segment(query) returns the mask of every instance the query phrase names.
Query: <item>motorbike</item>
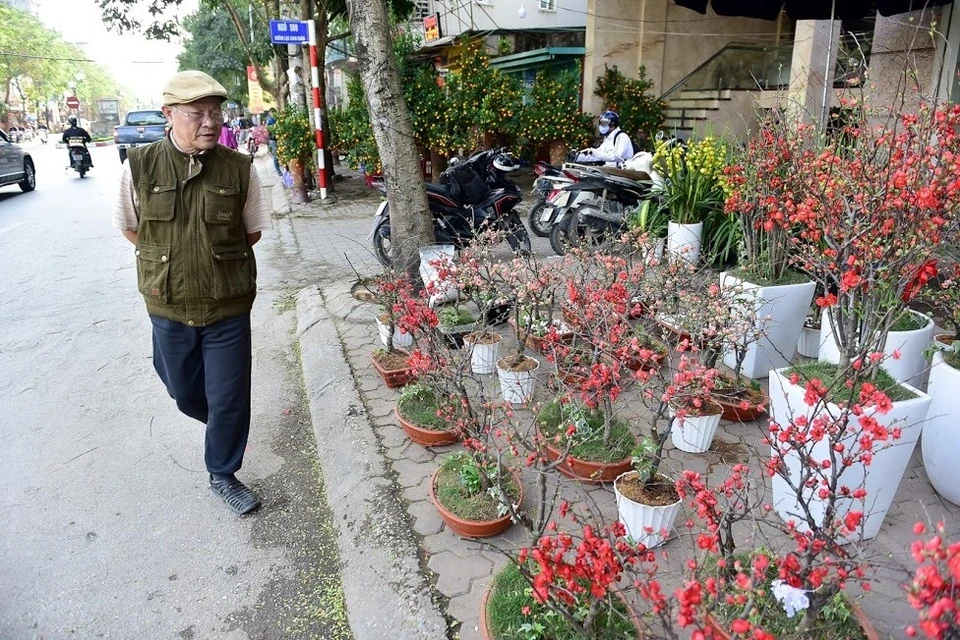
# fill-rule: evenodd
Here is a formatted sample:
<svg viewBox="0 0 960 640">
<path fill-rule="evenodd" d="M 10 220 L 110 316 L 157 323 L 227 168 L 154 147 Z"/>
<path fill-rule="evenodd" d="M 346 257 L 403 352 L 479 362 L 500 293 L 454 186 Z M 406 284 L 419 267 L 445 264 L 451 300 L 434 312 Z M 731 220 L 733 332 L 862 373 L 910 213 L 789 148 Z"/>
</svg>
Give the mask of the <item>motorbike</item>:
<svg viewBox="0 0 960 640">
<path fill-rule="evenodd" d="M 68 151 L 70 159 L 70 168 L 78 172 L 81 178 L 85 177 L 86 172 L 92 168 L 92 161 L 90 155 L 83 138 L 77 137 L 72 137 L 67 140 Z"/>
<path fill-rule="evenodd" d="M 39 134 L 40 139 L 41 143 L 45 145 L 47 143 L 48 137 L 48 131 L 45 129 L 40 129 Z"/>
<path fill-rule="evenodd" d="M 578 175 L 564 167 L 557 167 L 544 162 L 537 162 L 534 167 L 534 172 L 537 177 L 533 183 L 532 194 L 538 198 L 528 214 L 528 221 L 530 229 L 534 234 L 540 237 L 549 237 L 550 230 L 553 222 L 553 214 L 557 204 L 556 199 L 562 187 L 578 181 Z"/>
<path fill-rule="evenodd" d="M 520 167 L 511 157 L 510 165 L 504 169 L 495 166 L 495 160 L 507 154 L 505 149 L 493 149 L 479 152 L 445 170 L 440 177 L 441 185 L 426 183 L 426 193 L 437 243 L 454 245 L 457 249 L 464 249 L 480 231 L 493 226 L 505 232 L 507 241 L 513 251 L 525 255 L 531 254 L 530 238 L 515 208 L 522 198 L 522 189 L 507 175 Z M 375 213 L 371 234 L 375 256 L 385 268 L 392 267 L 389 202 L 383 201 Z M 373 185 L 386 196 L 386 185 L 381 181 Z"/>
<path fill-rule="evenodd" d="M 550 234 L 551 247 L 557 255 L 564 255 L 568 247 L 585 244 L 598 249 L 622 231 L 626 224 L 628 213 L 638 207 L 642 202 L 655 196 L 655 181 L 648 172 L 610 167 L 598 167 L 583 174 L 577 182 L 562 188 L 569 205 L 560 209 L 556 212 Z"/>
</svg>

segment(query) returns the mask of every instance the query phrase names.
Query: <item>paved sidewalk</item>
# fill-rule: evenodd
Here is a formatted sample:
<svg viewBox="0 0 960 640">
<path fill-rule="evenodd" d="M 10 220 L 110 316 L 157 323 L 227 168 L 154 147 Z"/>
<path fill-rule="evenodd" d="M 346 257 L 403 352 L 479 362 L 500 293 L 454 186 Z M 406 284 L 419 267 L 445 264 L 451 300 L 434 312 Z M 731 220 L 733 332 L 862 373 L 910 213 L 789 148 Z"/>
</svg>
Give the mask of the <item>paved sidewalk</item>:
<svg viewBox="0 0 960 640">
<path fill-rule="evenodd" d="M 325 323 L 324 333 L 339 340 L 340 353 L 325 341 L 322 356 L 309 353 L 310 343 L 303 341 L 303 365 L 340 371 L 339 358 L 345 357 L 354 381 L 336 379 L 336 395 L 310 385 L 327 383 L 313 371 L 306 374 L 315 430 L 319 422 L 334 427 L 327 412 L 332 411 L 357 441 L 356 460 L 349 460 L 350 450 L 340 451 L 341 458 L 320 455 L 332 508 L 342 494 L 357 490 L 358 479 L 343 470 L 359 463 L 368 473 L 362 478 L 399 499 L 398 512 L 385 514 L 379 528 L 418 547 L 413 550 L 401 543 L 400 550 L 417 554 L 417 563 L 408 558 L 394 558 L 396 566 L 417 566 L 429 583 L 430 597 L 417 593 L 418 616 L 431 620 L 436 606 L 447 619 L 447 637 L 473 640 L 481 637 L 477 628 L 480 599 L 492 576 L 508 561 L 499 551 L 526 546 L 525 533 L 518 525 L 485 544 L 459 538 L 445 527 L 428 498 L 427 483 L 445 453 L 457 450 L 457 445 L 427 450 L 409 441 L 392 414 L 400 393 L 386 388 L 371 365 L 369 354 L 379 346 L 373 305 L 357 301 L 350 292 L 358 272 L 362 277 L 380 272 L 367 237 L 380 197 L 355 174 L 336 184 L 336 203 L 294 206 L 286 242 L 303 266 L 303 273 L 314 285 L 299 296 L 298 305 L 323 305 L 307 313 L 297 308 L 301 322 Z M 924 474 L 918 447 L 879 537 L 870 546 L 871 553 L 910 568 L 909 545 L 913 541 L 912 526 L 916 520 L 959 522 L 960 509 L 937 497 Z M 747 442 L 757 446 L 761 431 L 758 425 L 722 424 L 712 451 L 697 457 L 668 448 L 664 471 L 675 476 L 686 469 L 721 473 L 737 462 L 747 461 Z M 903 627 L 917 620 L 898 587 L 906 573 L 884 569 L 860 603 L 884 637 L 902 637 Z M 588 487 L 562 479 L 565 495 L 590 501 L 609 520 L 617 518 L 614 497 L 611 487 Z M 691 545 L 675 538 L 663 547 L 671 556 L 662 563 L 661 582 L 671 590 L 680 580 L 682 563 Z M 352 567 L 345 561 L 344 571 L 350 620 L 376 614 L 380 603 L 368 597 L 352 598 L 349 585 Z M 547 400 L 546 378 L 550 368 L 541 357 L 537 400 Z M 355 396 L 362 405 L 345 419 L 339 411 Z M 342 537 L 355 534 L 351 524 L 334 519 Z M 549 254 L 547 241 L 533 237 L 536 252 Z M 352 627 L 358 640 L 377 637 Z M 325 438 L 344 435 L 316 433 L 321 450 Z M 678 527 L 692 514 L 682 512 L 677 521 Z M 633 405 L 628 396 L 617 403 L 622 406 Z M 396 529 L 410 527 L 407 539 Z M 327 460 L 336 460 L 339 466 L 327 467 Z M 372 539 L 358 538 L 358 543 L 371 544 Z"/>
</svg>

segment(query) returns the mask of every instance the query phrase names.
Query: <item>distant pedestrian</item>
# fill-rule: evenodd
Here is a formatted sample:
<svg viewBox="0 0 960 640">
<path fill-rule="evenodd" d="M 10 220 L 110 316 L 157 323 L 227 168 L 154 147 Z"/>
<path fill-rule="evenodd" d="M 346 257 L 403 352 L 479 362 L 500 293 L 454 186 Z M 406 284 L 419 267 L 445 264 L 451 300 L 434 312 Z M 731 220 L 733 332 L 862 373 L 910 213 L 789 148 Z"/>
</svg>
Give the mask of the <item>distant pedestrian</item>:
<svg viewBox="0 0 960 640">
<path fill-rule="evenodd" d="M 221 103 L 227 98 L 226 91 L 216 80 L 197 70 L 175 74 L 164 89 L 162 110 L 170 125 L 170 135 L 161 141 L 130 149 L 122 173 L 114 224 L 136 247 L 137 279 L 152 325 L 154 368 L 182 413 L 206 424 L 204 459 L 212 490 L 237 514 L 245 514 L 260 506 L 260 498 L 234 475 L 241 468 L 248 439 L 251 413 L 251 310 L 256 294 L 256 267 L 253 247 L 271 220 L 258 175 L 248 156 L 217 145 L 222 123 Z"/>
<path fill-rule="evenodd" d="M 234 150 L 238 149 L 238 142 L 228 122 L 224 122 L 221 126 L 221 130 L 218 143 L 222 145 Z"/>
<path fill-rule="evenodd" d="M 275 110 L 271 108 L 268 112 L 265 122 L 269 136 L 268 139 L 268 145 L 277 173 L 282 176 L 281 168 L 277 156 L 277 146 L 278 148 L 277 138 L 273 127 L 277 122 L 275 115 Z"/>
</svg>

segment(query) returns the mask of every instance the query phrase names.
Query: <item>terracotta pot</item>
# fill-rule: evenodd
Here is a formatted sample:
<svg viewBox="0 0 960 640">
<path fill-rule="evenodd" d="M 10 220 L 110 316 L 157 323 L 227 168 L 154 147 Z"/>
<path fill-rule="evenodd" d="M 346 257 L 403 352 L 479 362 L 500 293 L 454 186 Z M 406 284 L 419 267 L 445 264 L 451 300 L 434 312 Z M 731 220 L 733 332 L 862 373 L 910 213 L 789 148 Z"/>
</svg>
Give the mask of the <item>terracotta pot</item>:
<svg viewBox="0 0 960 640">
<path fill-rule="evenodd" d="M 879 640 L 879 635 L 869 619 L 857 603 L 853 600 L 848 600 L 847 603 L 858 622 L 867 640 Z M 713 632 L 713 637 L 717 640 L 730 640 L 731 636 L 718 622 L 713 616 L 708 614 L 706 620 L 707 625 Z"/>
<path fill-rule="evenodd" d="M 434 430 L 421 427 L 403 418 L 399 413 L 398 408 L 395 408 L 395 414 L 403 429 L 412 441 L 424 447 L 430 447 L 451 444 L 458 442 L 459 438 L 456 432 L 452 430 Z"/>
<path fill-rule="evenodd" d="M 749 408 L 743 409 L 739 402 L 725 400 L 717 396 L 713 396 L 713 400 L 723 408 L 721 419 L 734 422 L 752 422 L 760 419 L 766 413 L 766 409 L 760 409 L 753 403 Z"/>
<path fill-rule="evenodd" d="M 430 479 L 429 490 L 429 498 L 438 511 L 448 528 L 461 536 L 473 538 L 484 538 L 496 535 L 504 531 L 510 526 L 511 522 L 509 514 L 493 520 L 481 521 L 468 520 L 458 516 L 444 507 L 436 497 L 435 486 L 440 470 L 438 469 Z M 511 473 L 520 491 L 518 503 L 523 500 L 523 491 L 519 474 L 512 472 Z"/>
<path fill-rule="evenodd" d="M 380 365 L 373 354 L 371 354 L 371 360 L 378 373 L 383 379 L 388 388 L 396 388 L 401 387 L 411 382 L 415 377 L 412 373 L 410 368 L 406 367 L 389 370 Z M 404 351 L 398 350 L 394 352 L 409 355 Z"/>
<path fill-rule="evenodd" d="M 494 638 L 489 628 L 489 622 L 487 616 L 487 611 L 488 603 L 492 593 L 492 581 L 484 591 L 481 602 L 479 617 L 479 627 L 483 640 L 505 640 L 507 639 Z M 630 620 L 637 632 L 636 638 L 639 640 L 644 637 L 643 630 L 640 619 L 621 593 L 613 592 L 626 606 Z"/>
<path fill-rule="evenodd" d="M 620 461 L 609 463 L 582 460 L 568 455 L 564 463 L 557 467 L 558 471 L 562 474 L 586 484 L 596 484 L 613 482 L 620 475 L 632 470 L 632 458 L 628 457 Z M 546 458 L 551 462 L 558 460 L 563 452 L 550 443 L 548 439 L 544 438 L 538 427 L 538 434 L 544 441 Z"/>
</svg>

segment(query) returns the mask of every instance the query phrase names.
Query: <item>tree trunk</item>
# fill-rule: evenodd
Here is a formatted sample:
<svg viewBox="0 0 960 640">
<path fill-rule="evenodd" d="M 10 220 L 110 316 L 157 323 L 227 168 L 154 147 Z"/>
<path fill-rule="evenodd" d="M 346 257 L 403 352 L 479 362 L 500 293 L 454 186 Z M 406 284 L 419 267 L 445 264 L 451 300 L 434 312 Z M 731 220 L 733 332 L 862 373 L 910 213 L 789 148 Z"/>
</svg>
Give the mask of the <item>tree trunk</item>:
<svg viewBox="0 0 960 640">
<path fill-rule="evenodd" d="M 435 242 L 432 220 L 427 203 L 424 183 L 420 170 L 411 119 L 403 97 L 401 83 L 392 47 L 388 17 L 384 0 L 346 0 L 373 131 L 382 163 L 389 200 L 393 260 L 395 269 L 408 274 L 416 282 L 419 264 L 419 247 Z"/>
</svg>

